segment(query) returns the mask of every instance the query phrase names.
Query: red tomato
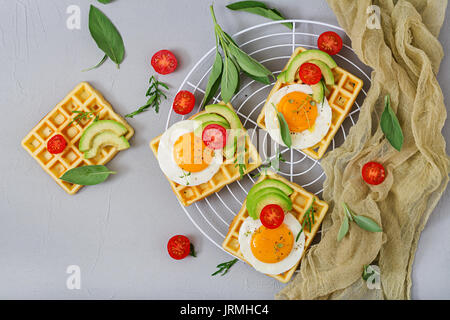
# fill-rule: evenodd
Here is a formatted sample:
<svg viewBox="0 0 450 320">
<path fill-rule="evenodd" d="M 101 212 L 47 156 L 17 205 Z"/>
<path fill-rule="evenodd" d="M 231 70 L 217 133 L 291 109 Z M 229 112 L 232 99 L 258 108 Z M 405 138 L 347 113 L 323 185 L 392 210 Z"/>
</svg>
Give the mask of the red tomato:
<svg viewBox="0 0 450 320">
<path fill-rule="evenodd" d="M 47 150 L 52 154 L 58 154 L 63 152 L 67 145 L 67 143 L 63 136 L 59 134 L 54 136 L 47 142 Z"/>
<path fill-rule="evenodd" d="M 203 129 L 202 138 L 202 139 L 206 146 L 207 146 L 212 149 L 222 149 L 225 147 L 227 134 L 226 129 L 220 125 L 216 124 L 209 124 Z"/>
<path fill-rule="evenodd" d="M 318 39 L 318 48 L 322 51 L 326 52 L 330 55 L 334 55 L 336 54 L 342 49 L 343 45 L 342 38 L 336 33 L 332 31 L 328 31 L 321 34 Z"/>
<path fill-rule="evenodd" d="M 386 173 L 384 168 L 380 163 L 374 162 L 368 162 L 363 166 L 362 171 L 362 176 L 365 182 L 372 185 L 377 185 L 381 183 L 385 180 Z"/>
<path fill-rule="evenodd" d="M 277 228 L 283 223 L 285 215 L 283 210 L 280 205 L 274 204 L 269 204 L 264 207 L 261 212 L 260 217 L 261 222 L 265 227 L 269 229 L 273 229 Z"/>
<path fill-rule="evenodd" d="M 303 83 L 310 85 L 316 84 L 321 80 L 322 76 L 322 74 L 320 68 L 316 65 L 312 63 L 304 63 L 300 66 L 299 71 L 299 76 Z"/>
<path fill-rule="evenodd" d="M 173 108 L 176 113 L 183 115 L 190 113 L 193 109 L 195 104 L 195 97 L 191 92 L 184 90 L 181 91 L 176 94 L 173 104 Z"/>
<path fill-rule="evenodd" d="M 154 54 L 151 60 L 151 64 L 156 72 L 163 75 L 171 73 L 176 69 L 177 65 L 177 60 L 175 56 L 171 51 L 167 50 L 160 50 Z"/>
<path fill-rule="evenodd" d="M 186 236 L 182 235 L 176 235 L 171 238 L 170 239 L 167 245 L 168 252 L 170 256 L 174 259 L 179 260 L 183 259 L 189 255 L 190 251 L 190 241 Z"/>
</svg>

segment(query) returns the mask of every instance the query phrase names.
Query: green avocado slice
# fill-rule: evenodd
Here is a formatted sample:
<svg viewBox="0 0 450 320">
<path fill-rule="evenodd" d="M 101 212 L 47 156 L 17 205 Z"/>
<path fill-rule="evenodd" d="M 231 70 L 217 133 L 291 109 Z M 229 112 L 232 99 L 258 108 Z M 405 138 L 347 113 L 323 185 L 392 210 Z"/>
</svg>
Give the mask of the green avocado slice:
<svg viewBox="0 0 450 320">
<path fill-rule="evenodd" d="M 91 148 L 93 140 L 95 136 L 103 132 L 108 131 L 112 131 L 116 136 L 121 136 L 127 133 L 127 128 L 122 124 L 114 120 L 99 120 L 95 121 L 91 124 L 84 130 L 79 142 L 79 146 L 78 147 L 81 152 L 85 152 Z"/>
<path fill-rule="evenodd" d="M 95 157 L 98 153 L 101 147 L 106 146 L 115 146 L 118 150 L 122 150 L 126 149 L 130 147 L 128 140 L 123 136 L 117 136 L 114 132 L 110 131 L 105 131 L 96 135 L 92 142 L 92 146 L 89 150 L 84 152 L 84 158 L 89 159 Z"/>
<path fill-rule="evenodd" d="M 323 78 L 324 79 L 326 84 L 331 86 L 332 85 L 334 84 L 334 76 L 332 71 L 328 66 L 328 65 L 324 63 L 325 62 L 318 60 L 314 59 L 309 61 L 307 61 L 316 65 L 320 68 Z"/>
<path fill-rule="evenodd" d="M 279 180 L 275 179 L 266 179 L 262 181 L 255 184 L 250 190 L 247 196 L 247 199 L 252 198 L 258 191 L 268 187 L 272 187 L 280 189 L 280 190 L 288 196 L 292 194 L 293 190 L 292 188 L 283 182 Z"/>
<path fill-rule="evenodd" d="M 315 49 L 311 49 L 302 52 L 297 55 L 291 62 L 288 67 L 286 71 L 285 78 L 285 82 L 292 82 L 295 80 L 295 76 L 298 70 L 302 64 L 308 61 L 313 60 L 319 60 L 323 62 L 331 69 L 335 68 L 337 65 L 336 63 L 330 55 L 322 51 Z"/>
<path fill-rule="evenodd" d="M 292 202 L 290 198 L 284 193 L 280 189 L 273 187 L 266 187 L 256 192 L 252 197 L 248 198 L 246 204 L 249 215 L 255 219 L 258 219 L 261 211 L 266 205 L 271 204 L 277 204 L 281 206 L 285 212 L 292 209 Z"/>
</svg>

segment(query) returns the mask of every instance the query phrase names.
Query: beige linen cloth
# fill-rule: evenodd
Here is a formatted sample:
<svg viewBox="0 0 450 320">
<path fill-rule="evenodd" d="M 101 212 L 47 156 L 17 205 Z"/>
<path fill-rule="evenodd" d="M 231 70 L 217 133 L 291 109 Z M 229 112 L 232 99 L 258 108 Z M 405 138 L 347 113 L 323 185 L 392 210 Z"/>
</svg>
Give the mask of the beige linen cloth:
<svg viewBox="0 0 450 320">
<path fill-rule="evenodd" d="M 352 46 L 361 60 L 373 69 L 371 87 L 362 106 L 358 122 L 351 130 L 344 144 L 327 155 L 322 162 L 327 178 L 325 182 L 323 197 L 330 205 L 330 210 L 322 226 L 323 236 L 320 242 L 309 250 L 302 261 L 300 272 L 276 297 L 282 299 L 410 299 L 412 265 L 417 245 L 421 232 L 448 183 L 449 159 L 445 150 L 445 141 L 441 133 L 446 117 L 446 110 L 441 89 L 435 77 L 443 55 L 443 50 L 437 38 L 445 15 L 447 0 L 382 0 L 378 1 L 362 0 L 328 0 L 340 23 L 352 40 Z M 394 149 L 385 138 L 380 128 L 379 122 L 384 106 L 384 96 L 390 94 L 392 107 L 399 119 L 405 138 L 401 152 Z M 344 216 L 342 202 L 346 202 L 355 213 L 372 218 L 384 229 L 382 233 L 366 232 L 351 222 L 349 232 L 341 242 L 336 242 L 337 234 Z M 379 161 L 388 169 L 385 182 L 377 186 L 370 186 L 364 183 L 361 177 L 361 167 L 368 161 Z M 378 264 L 381 272 L 381 290 L 369 289 L 361 277 L 363 265 Z M 381 14 L 381 28 L 369 29 L 366 24 L 373 9 L 367 9 L 372 5 L 379 6 Z"/>
</svg>

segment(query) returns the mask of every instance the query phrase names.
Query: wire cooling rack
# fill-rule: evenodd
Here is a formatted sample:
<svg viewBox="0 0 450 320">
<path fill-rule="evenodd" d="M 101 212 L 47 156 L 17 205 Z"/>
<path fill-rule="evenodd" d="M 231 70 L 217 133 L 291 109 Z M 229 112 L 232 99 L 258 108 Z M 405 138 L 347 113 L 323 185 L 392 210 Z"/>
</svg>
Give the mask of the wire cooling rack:
<svg viewBox="0 0 450 320">
<path fill-rule="evenodd" d="M 347 70 L 364 81 L 364 85 L 351 111 L 330 145 L 328 151 L 338 147 L 345 139 L 351 126 L 356 123 L 362 103 L 370 86 L 370 69 L 359 60 L 349 44 L 349 39 L 342 28 L 321 22 L 295 19 L 269 22 L 253 26 L 236 33 L 232 36 L 241 48 L 272 71 L 275 76 L 279 74 L 287 62 L 296 47 L 301 46 L 307 49 L 317 48 L 317 39 L 322 32 L 331 30 L 336 32 L 344 39 L 344 46 L 340 53 L 333 57 L 339 66 Z M 228 230 L 229 225 L 242 206 L 248 192 L 257 179 L 248 174 L 241 180 L 226 186 L 220 191 L 188 207 L 181 206 L 191 221 L 202 233 L 206 237 L 220 249 Z M 277 156 L 277 145 L 273 142 L 267 132 L 260 129 L 257 125 L 256 120 L 274 83 L 267 85 L 262 84 L 241 75 L 240 82 L 240 89 L 231 100 L 232 104 L 260 154 L 264 163 Z M 325 174 L 320 165 L 320 160 L 313 159 L 300 151 L 281 147 L 280 151 L 285 161 L 280 163 L 278 173 L 308 190 L 320 196 L 325 178 Z M 205 89 L 215 56 L 215 47 L 213 47 L 199 60 L 189 72 L 178 89 L 193 92 L 198 102 L 203 100 Z M 173 112 L 171 107 L 167 118 L 166 129 L 175 123 L 186 118 Z M 293 26 L 292 30 L 287 29 L 282 23 L 292 22 Z M 220 102 L 220 92 L 212 101 Z M 197 112 L 201 110 L 199 104 Z"/>
</svg>

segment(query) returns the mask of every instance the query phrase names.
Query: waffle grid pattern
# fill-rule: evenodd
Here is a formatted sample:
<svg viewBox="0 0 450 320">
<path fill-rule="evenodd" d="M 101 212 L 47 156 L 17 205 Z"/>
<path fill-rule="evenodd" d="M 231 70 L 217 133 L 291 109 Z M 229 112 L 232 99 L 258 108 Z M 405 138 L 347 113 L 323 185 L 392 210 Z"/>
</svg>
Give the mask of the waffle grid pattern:
<svg viewBox="0 0 450 320">
<path fill-rule="evenodd" d="M 77 113 L 73 113 L 73 111 L 93 112 L 101 120 L 109 119 L 117 121 L 123 124 L 129 130 L 125 136 L 128 141 L 133 136 L 134 130 L 122 117 L 115 113 L 111 106 L 98 91 L 96 91 L 89 83 L 83 82 L 78 85 L 51 111 L 30 131 L 22 141 L 22 146 L 57 183 L 69 194 L 75 194 L 82 186 L 69 183 L 59 179 L 65 172 L 73 168 L 88 165 L 103 165 L 110 161 L 117 153 L 118 151 L 115 147 L 109 146 L 102 148 L 98 155 L 91 159 L 84 159 L 84 155 L 77 147 L 83 131 L 90 123 L 94 121 L 95 115 L 89 119 L 83 119 L 78 122 L 72 122 Z M 48 140 L 56 134 L 61 134 L 67 142 L 67 146 L 63 152 L 59 154 L 52 154 L 48 152 L 46 147 Z"/>
<path fill-rule="evenodd" d="M 325 137 L 318 143 L 314 146 L 301 150 L 306 154 L 312 158 L 317 160 L 322 158 L 338 130 L 350 111 L 358 95 L 362 88 L 363 84 L 362 80 L 353 75 L 347 71 L 339 67 L 332 69 L 335 80 L 335 84 L 331 86 L 326 86 L 329 92 L 326 97 L 332 110 L 332 117 L 330 129 Z M 260 113 L 257 119 L 257 125 L 266 131 L 265 120 L 265 108 L 272 95 L 281 88 L 294 83 L 282 83 L 278 79 L 270 92 L 265 104 Z M 283 70 L 285 70 L 291 61 L 301 52 L 306 50 L 305 48 L 297 47 Z M 297 74 L 294 84 L 295 83 L 302 83 Z"/>
<path fill-rule="evenodd" d="M 168 180 L 173 191 L 179 200 L 184 206 L 188 206 L 195 202 L 199 201 L 212 194 L 221 190 L 225 186 L 241 178 L 240 177 L 239 168 L 235 166 L 234 161 L 237 158 L 235 154 L 235 158 L 224 162 L 220 167 L 218 172 L 214 175 L 210 181 L 196 186 L 184 186 L 172 181 L 167 177 Z M 245 132 L 246 148 L 245 158 L 246 166 L 245 174 L 249 173 L 261 165 L 262 162 L 255 146 L 251 143 L 250 138 Z M 156 158 L 158 154 L 158 148 L 161 135 L 152 140 L 150 143 L 150 147 Z M 233 108 L 229 103 L 227 107 Z"/>
<path fill-rule="evenodd" d="M 299 221 L 302 225 L 304 218 L 304 216 L 309 207 L 313 204 L 314 214 L 314 223 L 311 228 L 311 231 L 306 225 L 304 230 L 305 236 L 305 244 L 302 258 L 309 247 L 321 224 L 328 210 L 328 204 L 296 184 L 270 171 L 260 177 L 256 183 L 268 178 L 273 179 L 277 179 L 289 185 L 294 191 L 290 197 L 293 204 L 293 208 L 291 212 Z M 227 235 L 222 245 L 223 249 L 241 260 L 245 261 L 240 249 L 238 238 L 240 228 L 244 220 L 248 217 L 248 213 L 246 209 L 246 201 L 244 201 L 243 206 L 230 225 Z M 301 258 L 298 263 L 286 272 L 278 275 L 268 275 L 286 284 L 291 278 L 298 266 L 301 260 Z M 315 198 L 314 205 L 313 202 L 314 197 Z"/>
</svg>

